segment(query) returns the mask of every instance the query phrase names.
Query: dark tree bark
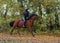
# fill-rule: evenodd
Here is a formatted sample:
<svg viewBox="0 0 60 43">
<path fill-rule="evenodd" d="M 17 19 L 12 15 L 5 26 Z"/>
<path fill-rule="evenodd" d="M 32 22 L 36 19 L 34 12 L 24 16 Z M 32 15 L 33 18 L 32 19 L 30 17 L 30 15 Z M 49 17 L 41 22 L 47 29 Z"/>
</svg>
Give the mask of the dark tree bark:
<svg viewBox="0 0 60 43">
<path fill-rule="evenodd" d="M 6 11 L 4 15 L 4 18 L 6 18 L 7 13 L 8 9 L 6 9 Z"/>
</svg>

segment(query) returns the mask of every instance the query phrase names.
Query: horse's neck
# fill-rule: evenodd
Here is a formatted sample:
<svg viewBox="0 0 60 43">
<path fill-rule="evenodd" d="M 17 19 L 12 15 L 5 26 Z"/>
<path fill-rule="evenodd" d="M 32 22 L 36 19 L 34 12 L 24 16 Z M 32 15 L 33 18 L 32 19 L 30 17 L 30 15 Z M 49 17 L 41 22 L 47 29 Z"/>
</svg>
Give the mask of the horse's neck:
<svg viewBox="0 0 60 43">
<path fill-rule="evenodd" d="M 31 20 L 35 21 L 35 18 L 31 18 Z"/>
<path fill-rule="evenodd" d="M 35 17 L 33 17 L 29 19 L 30 21 L 34 22 L 35 21 Z"/>
<path fill-rule="evenodd" d="M 36 20 L 34 19 L 30 19 L 31 22 L 34 22 Z"/>
</svg>

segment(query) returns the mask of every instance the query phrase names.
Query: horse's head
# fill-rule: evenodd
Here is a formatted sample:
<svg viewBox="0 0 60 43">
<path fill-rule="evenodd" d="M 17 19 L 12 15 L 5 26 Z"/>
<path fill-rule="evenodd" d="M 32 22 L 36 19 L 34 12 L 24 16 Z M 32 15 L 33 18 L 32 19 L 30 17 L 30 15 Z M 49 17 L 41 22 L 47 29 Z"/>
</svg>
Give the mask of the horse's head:
<svg viewBox="0 0 60 43">
<path fill-rule="evenodd" d="M 34 20 L 38 20 L 40 18 L 37 14 L 33 14 L 32 19 Z"/>
<path fill-rule="evenodd" d="M 36 14 L 33 14 L 32 20 L 38 20 L 36 21 L 40 22 L 40 16 Z"/>
</svg>

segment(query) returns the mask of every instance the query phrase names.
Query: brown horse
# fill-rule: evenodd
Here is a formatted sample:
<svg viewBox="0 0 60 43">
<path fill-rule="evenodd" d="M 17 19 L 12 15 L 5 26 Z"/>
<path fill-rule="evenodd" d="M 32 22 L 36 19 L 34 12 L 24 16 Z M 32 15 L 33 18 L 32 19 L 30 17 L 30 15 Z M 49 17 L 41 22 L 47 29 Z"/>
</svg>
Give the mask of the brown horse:
<svg viewBox="0 0 60 43">
<path fill-rule="evenodd" d="M 34 22 L 35 20 L 39 20 L 39 16 L 35 14 L 32 14 L 28 19 L 28 21 L 27 19 L 25 25 L 27 29 L 31 32 L 32 36 L 36 35 L 32 32 L 34 32 L 36 33 L 36 32 L 34 28 Z M 12 26 L 14 28 L 12 29 L 10 34 L 12 34 L 12 33 L 17 27 L 22 28 L 23 26 L 23 21 L 22 20 L 18 20 L 10 22 L 10 26 Z"/>
</svg>

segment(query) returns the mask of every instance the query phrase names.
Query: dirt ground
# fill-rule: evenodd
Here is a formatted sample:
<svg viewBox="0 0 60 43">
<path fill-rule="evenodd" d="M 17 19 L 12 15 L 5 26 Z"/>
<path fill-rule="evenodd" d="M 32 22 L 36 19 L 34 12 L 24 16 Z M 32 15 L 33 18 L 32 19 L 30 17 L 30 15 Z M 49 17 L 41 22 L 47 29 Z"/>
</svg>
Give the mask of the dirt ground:
<svg viewBox="0 0 60 43">
<path fill-rule="evenodd" d="M 30 35 L 22 35 L 14 34 L 12 35 L 4 33 L 0 33 L 0 43 L 60 43 L 60 37 L 53 36 L 43 35 L 35 35 L 35 37 L 33 37 L 29 34 Z"/>
</svg>

